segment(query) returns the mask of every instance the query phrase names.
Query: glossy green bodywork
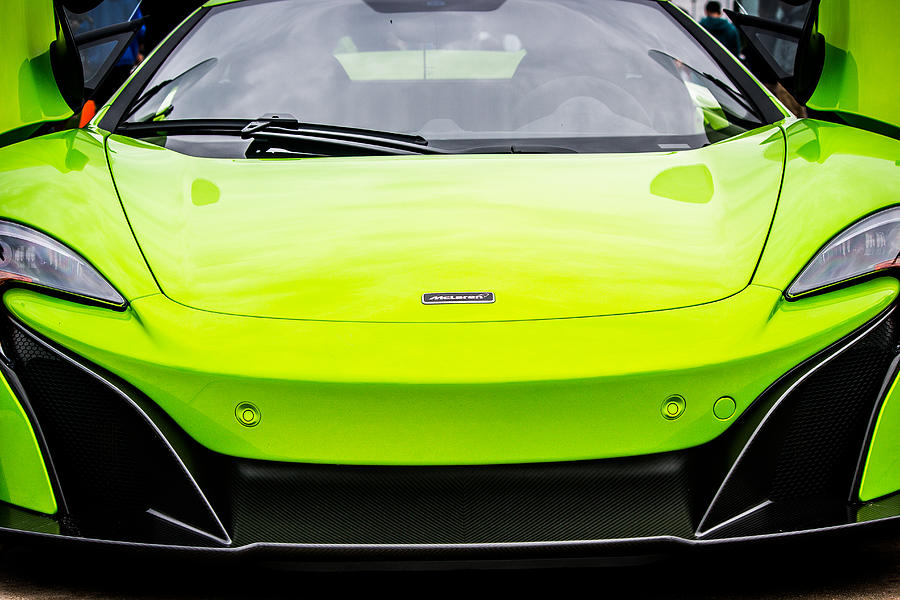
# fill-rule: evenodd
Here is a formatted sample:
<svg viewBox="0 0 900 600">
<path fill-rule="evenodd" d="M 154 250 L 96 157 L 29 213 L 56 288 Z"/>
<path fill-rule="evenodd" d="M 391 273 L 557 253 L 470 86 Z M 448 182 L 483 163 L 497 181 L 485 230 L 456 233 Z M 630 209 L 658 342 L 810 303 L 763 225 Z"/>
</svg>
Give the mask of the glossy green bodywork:
<svg viewBox="0 0 900 600">
<path fill-rule="evenodd" d="M 900 141 L 851 127 L 807 119 L 795 122 L 787 128 L 788 157 L 783 188 L 766 248 L 754 278 L 755 283 L 786 289 L 805 265 L 827 241 L 858 219 L 885 207 L 900 204 Z M 889 425 L 881 426 L 872 443 L 872 450 L 880 449 L 876 458 L 871 459 L 860 494 L 862 499 L 867 500 L 898 489 L 898 477 L 886 461 L 892 452 L 896 455 L 900 435 Z"/>
<path fill-rule="evenodd" d="M 57 511 L 57 505 L 42 454 L 33 430 L 26 414 L 6 380 L 0 374 L 0 501 L 5 502 L 42 513 L 53 514 Z"/>
<path fill-rule="evenodd" d="M 883 403 L 877 419 L 861 483 L 859 496 L 862 501 L 873 500 L 900 490 L 900 386 L 900 376 L 892 385 Z"/>
<path fill-rule="evenodd" d="M 0 37 L 0 89 L 2 93 L 0 100 L 0 145 L 11 143 L 27 137 L 44 122 L 64 120 L 74 114 L 61 95 L 52 72 L 50 58 L 50 46 L 57 38 L 56 20 L 52 0 L 3 0 L 0 4 L 0 23 L 3 27 Z"/>
<path fill-rule="evenodd" d="M 214 303 L 217 289 L 254 316 L 279 286 L 315 285 L 331 294 L 337 322 L 231 315 L 191 308 L 163 296 L 143 260 L 116 197 L 98 132 L 67 132 L 0 149 L 4 216 L 41 227 L 74 247 L 115 283 L 132 304 L 124 313 L 89 307 L 23 290 L 9 290 L 3 300 L 13 314 L 34 329 L 129 381 L 160 405 L 195 439 L 221 453 L 262 459 L 359 464 L 463 464 L 572 460 L 659 452 L 699 445 L 721 434 L 760 392 L 793 366 L 857 328 L 897 299 L 897 282 L 890 277 L 795 302 L 784 301 L 782 291 L 824 242 L 850 222 L 894 201 L 899 142 L 851 128 L 805 120 L 788 126 L 786 156 L 780 131 L 772 128 L 696 151 L 639 155 L 340 158 L 251 161 L 194 158 L 119 137 L 109 144 L 114 173 L 134 227 L 163 286 L 182 277 Z M 698 304 L 729 248 L 747 229 L 770 235 L 763 257 L 736 258 L 733 293 Z M 367 264 L 382 277 L 408 278 L 402 304 L 369 291 L 357 300 L 348 274 L 364 272 Z M 500 290 L 493 306 L 422 306 L 421 292 L 463 289 Z M 579 270 L 593 270 L 598 300 L 568 295 L 555 315 L 521 290 L 551 289 L 564 296 L 571 281 L 592 284 Z M 666 285 L 692 306 L 670 311 L 672 301 L 635 314 L 644 290 Z M 644 259 L 610 269 L 601 262 L 622 252 L 623 235 L 645 250 Z M 322 316 L 322 299 L 295 294 L 288 305 L 295 313 Z M 247 400 L 261 409 L 261 422 L 251 429 L 238 423 L 234 408 Z M 686 413 L 674 421 L 663 418 L 659 405 L 674 393 L 687 399 Z M 712 406 L 722 395 L 736 399 L 737 415 L 726 422 L 715 418 Z M 681 289 L 669 282 L 682 244 L 698 259 L 680 266 Z M 789 171 L 770 232 L 769 226 L 783 159 Z M 284 271 L 289 264 L 317 266 L 319 278 Z M 535 320 L 536 315 L 571 317 L 591 314 L 587 309 L 634 314 Z M 465 230 L 494 226 L 495 238 L 468 236 Z M 459 260 L 451 261 L 454 238 L 462 241 Z M 576 189 L 592 190 L 588 198 L 559 191 Z M 592 239 L 587 224 L 606 234 Z M 290 256 L 264 253 L 284 247 Z M 377 182 L 376 170 L 394 175 Z M 433 248 L 417 227 L 433 235 Z M 664 270 L 650 259 L 669 260 Z M 514 186 L 519 198 L 504 199 Z"/>
<path fill-rule="evenodd" d="M 775 210 L 784 160 L 784 138 L 778 126 L 770 127 L 692 152 L 590 155 L 369 157 L 298 160 L 219 160 L 196 158 L 115 135 L 109 139 L 109 157 L 118 190 L 135 235 L 163 292 L 175 301 L 196 308 L 223 313 L 311 320 L 405 322 L 495 321 L 623 314 L 698 305 L 731 296 L 747 286 L 756 266 Z M 495 292 L 497 303 L 427 306 L 420 301 L 423 292 Z"/>
<path fill-rule="evenodd" d="M 34 227 L 61 241 L 87 258 L 118 290 L 128 300 L 159 291 L 134 239 L 115 191 L 106 160 L 103 137 L 85 130 L 71 130 L 29 140 L 0 149 L 0 217 Z"/>
<path fill-rule="evenodd" d="M 140 298 L 124 313 L 82 306 L 23 290 L 8 291 L 3 298 L 10 312 L 35 330 L 126 379 L 161 405 L 192 437 L 218 452 L 261 459 L 360 464 L 470 464 L 573 460 L 660 452 L 693 446 L 713 439 L 729 425 L 713 416 L 714 402 L 724 394 L 734 398 L 740 412 L 782 373 L 878 314 L 897 298 L 898 282 L 888 277 L 829 295 L 786 303 L 779 290 L 754 285 L 729 299 L 692 308 L 608 317 L 489 323 L 336 323 L 229 316 L 186 308 L 158 295 Z M 259 425 L 246 429 L 234 416 L 235 405 L 248 400 L 263 414 Z M 673 422 L 662 417 L 659 405 L 674 393 L 686 398 L 687 411 Z"/>
<path fill-rule="evenodd" d="M 808 106 L 817 110 L 842 112 L 878 120 L 897 128 L 900 124 L 900 104 L 897 97 L 897 82 L 900 78 L 900 63 L 897 59 L 895 25 L 900 22 L 900 3 L 895 0 L 822 0 L 819 10 L 818 31 L 825 37 L 826 51 L 824 70 Z"/>
<path fill-rule="evenodd" d="M 829 240 L 855 221 L 877 210 L 900 203 L 900 141 L 851 127 L 804 118 L 786 128 L 788 148 L 784 182 L 775 217 L 765 250 L 753 279 L 754 283 L 785 290 L 796 277 L 800 271 Z"/>
</svg>

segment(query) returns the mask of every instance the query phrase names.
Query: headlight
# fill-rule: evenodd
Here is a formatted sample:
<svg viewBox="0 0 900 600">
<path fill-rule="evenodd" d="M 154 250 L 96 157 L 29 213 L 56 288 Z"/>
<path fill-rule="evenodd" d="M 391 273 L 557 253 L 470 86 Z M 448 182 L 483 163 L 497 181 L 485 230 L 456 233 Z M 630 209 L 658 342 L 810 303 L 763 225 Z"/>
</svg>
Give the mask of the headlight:
<svg viewBox="0 0 900 600">
<path fill-rule="evenodd" d="M 900 265 L 900 207 L 894 207 L 874 214 L 859 221 L 831 240 L 811 261 L 787 290 L 787 297 L 792 298 L 810 294 L 838 284 L 842 284 L 892 268 Z"/>
<path fill-rule="evenodd" d="M 0 284 L 12 281 L 22 282 L 100 302 L 124 306 L 125 300 L 85 259 L 53 239 L 37 231 L 15 223 L 0 221 Z"/>
</svg>

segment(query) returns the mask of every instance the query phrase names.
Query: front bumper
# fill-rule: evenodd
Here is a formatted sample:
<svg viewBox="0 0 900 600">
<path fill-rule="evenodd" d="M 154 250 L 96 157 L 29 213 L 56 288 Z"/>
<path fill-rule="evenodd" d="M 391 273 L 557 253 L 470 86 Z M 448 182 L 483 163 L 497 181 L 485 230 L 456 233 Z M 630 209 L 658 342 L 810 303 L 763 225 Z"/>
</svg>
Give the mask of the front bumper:
<svg viewBox="0 0 900 600">
<path fill-rule="evenodd" d="M 136 387 L 202 446 L 224 455 L 268 461 L 326 464 L 387 465 L 487 465 L 578 461 L 662 453 L 703 445 L 723 434 L 775 380 L 817 352 L 854 331 L 888 307 L 897 295 L 897 280 L 888 278 L 800 302 L 785 302 L 778 290 L 753 285 L 727 300 L 682 309 L 604 317 L 534 321 L 451 323 L 357 323 L 281 320 L 217 314 L 190 309 L 158 295 L 135 299 L 125 313 L 83 306 L 21 290 L 8 290 L 2 298 L 12 316 L 40 335 Z M 252 402 L 262 415 L 257 427 L 244 427 L 234 418 L 237 405 Z M 663 418 L 661 405 L 675 393 L 686 400 L 686 410 L 675 420 Z M 733 398 L 736 407 L 732 419 L 718 419 L 712 409 L 722 396 Z"/>
<path fill-rule="evenodd" d="M 702 443 L 678 449 L 593 460 L 524 462 L 513 464 L 432 465 L 313 464 L 242 457 L 215 451 L 197 440 L 143 391 L 106 369 L 62 347 L 17 320 L 7 318 L 2 325 L 3 372 L 34 421 L 48 465 L 60 511 L 51 517 L 0 504 L 0 530 L 39 537 L 228 553 L 281 552 L 312 560 L 443 560 L 544 558 L 651 552 L 664 547 L 691 546 L 840 529 L 900 518 L 900 495 L 863 503 L 855 500 L 875 416 L 897 371 L 898 316 L 892 306 L 804 361 L 768 386 L 723 432 Z M 877 284 L 872 283 L 867 295 L 878 294 Z"/>
</svg>

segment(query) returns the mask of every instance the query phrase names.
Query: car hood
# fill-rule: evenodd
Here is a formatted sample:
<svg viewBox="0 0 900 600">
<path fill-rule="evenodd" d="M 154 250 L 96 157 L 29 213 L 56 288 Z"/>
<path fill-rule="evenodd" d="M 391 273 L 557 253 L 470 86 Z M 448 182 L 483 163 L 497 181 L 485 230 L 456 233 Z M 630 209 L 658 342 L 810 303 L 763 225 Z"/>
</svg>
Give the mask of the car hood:
<svg viewBox="0 0 900 600">
<path fill-rule="evenodd" d="M 784 140 L 780 128 L 769 127 L 700 150 L 630 155 L 478 155 L 241 160 L 197 158 L 120 136 L 109 137 L 109 157 L 116 186 L 140 247 L 163 292 L 173 300 L 196 309 L 242 315 L 294 319 L 409 322 L 488 321 L 580 317 L 660 310 L 711 302 L 736 293 L 748 285 L 764 245 L 776 203 L 783 168 Z M 457 294 L 493 292 L 494 304 L 422 304 L 423 293 Z"/>
</svg>

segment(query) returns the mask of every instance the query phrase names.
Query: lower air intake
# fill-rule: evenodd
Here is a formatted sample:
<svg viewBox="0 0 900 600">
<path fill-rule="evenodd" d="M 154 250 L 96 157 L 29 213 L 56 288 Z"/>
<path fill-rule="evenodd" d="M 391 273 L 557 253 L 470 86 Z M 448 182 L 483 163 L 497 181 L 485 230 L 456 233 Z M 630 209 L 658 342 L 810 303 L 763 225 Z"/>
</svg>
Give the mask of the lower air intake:
<svg viewBox="0 0 900 600">
<path fill-rule="evenodd" d="M 62 515 L 64 523 L 77 535 L 132 540 L 159 533 L 158 519 L 148 518 L 148 511 L 167 516 L 205 531 L 221 532 L 221 528 L 200 496 L 185 469 L 165 440 L 139 407 L 100 376 L 84 368 L 15 323 L 8 323 L 2 330 L 3 347 L 8 352 L 12 365 L 45 438 L 58 477 L 66 514 Z"/>
<path fill-rule="evenodd" d="M 869 422 L 897 345 L 897 332 L 894 318 L 888 318 L 860 341 L 834 359 L 799 386 L 792 395 L 784 415 L 787 431 L 781 446 L 770 490 L 770 499 L 774 501 L 822 496 L 848 498 L 861 448 L 864 442 Z"/>
<path fill-rule="evenodd" d="M 233 533 L 236 544 L 260 540 L 293 543 L 362 544 L 457 544 L 614 539 L 659 535 L 689 536 L 693 529 L 689 452 L 656 456 L 569 463 L 471 466 L 393 467 L 306 465 L 235 461 L 231 473 Z"/>
<path fill-rule="evenodd" d="M 898 330 L 894 311 L 874 323 L 858 337 L 811 359 L 810 364 L 801 368 L 795 381 L 759 400 L 756 416 L 769 412 L 744 448 L 703 520 L 701 530 L 721 536 L 777 531 L 788 521 L 793 528 L 805 518 L 813 519 L 804 525 L 810 529 L 824 524 L 829 514 L 846 512 L 856 483 L 858 462 L 865 446 L 872 417 L 877 409 L 897 352 Z M 815 520 L 816 514 L 827 515 L 822 524 Z M 814 505 L 823 509 L 812 511 Z"/>
</svg>

